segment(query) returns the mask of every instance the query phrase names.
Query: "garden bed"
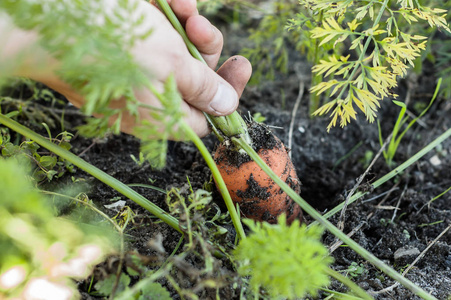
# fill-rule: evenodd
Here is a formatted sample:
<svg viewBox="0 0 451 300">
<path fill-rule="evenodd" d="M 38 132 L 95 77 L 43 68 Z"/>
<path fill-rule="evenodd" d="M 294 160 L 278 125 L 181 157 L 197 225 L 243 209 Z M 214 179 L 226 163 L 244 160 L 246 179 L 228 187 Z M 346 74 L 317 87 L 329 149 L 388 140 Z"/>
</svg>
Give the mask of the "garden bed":
<svg viewBox="0 0 451 300">
<path fill-rule="evenodd" d="M 373 190 L 370 184 L 391 171 L 381 155 L 367 172 L 358 190 L 369 191 L 364 197 L 348 206 L 344 214 L 344 233 L 351 233 L 354 240 L 377 257 L 401 273 L 408 268 L 407 278 L 440 300 L 451 296 L 451 230 L 446 231 L 451 223 L 451 192 L 445 194 L 428 204 L 433 199 L 451 187 L 451 139 L 447 139 L 440 145 L 392 180 Z M 307 110 L 310 67 L 300 55 L 293 54 L 291 67 L 287 75 L 279 74 L 275 80 L 248 87 L 242 97 L 239 110 L 244 117 L 260 113 L 272 130 L 290 149 L 294 165 L 302 183 L 301 196 L 321 213 L 327 212 L 345 199 L 356 184 L 356 180 L 367 171 L 368 165 L 381 149 L 377 124 L 368 124 L 363 115 L 344 128 L 333 128 L 328 134 L 326 128 L 329 121 L 325 118 L 309 118 Z M 94 203 L 112 217 L 118 212 L 104 207 L 123 199 L 136 215 L 126 231 L 127 247 L 123 269 L 126 273 L 134 264 L 131 253 L 140 258 L 143 265 L 157 268 L 173 254 L 180 258 L 174 262 L 173 278 L 181 288 L 191 291 L 202 299 L 214 299 L 217 294 L 223 299 L 239 299 L 242 281 L 227 257 L 212 257 L 213 267 L 207 270 L 202 256 L 191 252 L 181 256 L 185 239 L 180 246 L 181 234 L 152 216 L 145 210 L 78 169 L 71 177 L 88 181 L 90 188 L 87 194 Z M 181 195 L 188 195 L 190 190 L 208 189 L 212 191 L 214 209 L 220 209 L 224 216 L 227 211 L 212 182 L 210 170 L 193 144 L 181 142 L 169 142 L 167 166 L 160 170 L 154 170 L 146 163 L 139 165 L 130 156 L 139 157 L 139 143 L 134 137 L 124 134 L 101 139 L 87 139 L 77 136 L 71 142 L 73 152 L 88 162 L 126 184 L 144 184 L 151 185 L 162 190 L 141 186 L 133 189 L 168 212 L 166 196 L 163 192 L 176 187 Z M 345 246 L 338 244 L 334 236 L 326 232 L 322 242 L 333 249 L 334 269 L 351 278 L 378 299 L 416 299 L 412 293 L 385 275 Z M 398 149 L 395 159 L 396 164 L 402 163 L 451 127 L 451 101 L 439 97 L 424 117 L 408 131 Z M 422 74 L 401 81 L 397 92 L 400 101 L 410 98 L 409 111 L 416 116 L 420 113 L 415 108 L 429 104 L 434 92 L 436 82 L 434 66 L 425 64 Z M 94 283 L 116 273 L 119 259 L 115 256 L 97 266 L 92 277 L 78 285 L 84 299 L 98 299 L 90 284 L 92 278 Z M 386 98 L 381 104 L 379 119 L 383 138 L 389 136 L 397 119 L 400 108 Z M 226 55 L 238 52 L 244 35 L 228 27 L 223 27 L 227 44 Z M 229 219 L 225 217 L 217 222 L 229 231 L 220 237 L 225 248 L 233 244 L 236 233 Z M 171 282 L 164 279 L 159 282 L 168 289 L 174 299 L 181 297 Z M 69 108 L 72 113 L 66 118 L 73 127 L 80 122 L 75 109 Z M 211 135 L 202 140 L 211 151 L 219 142 Z M 346 290 L 337 282 L 333 282 L 330 288 L 337 291 Z M 329 220 L 336 226 L 341 219 L 339 212 Z M 300 105 L 293 120 L 294 106 L 301 92 Z M 205 284 L 206 279 L 212 279 L 216 285 L 213 289 Z M 303 218 L 307 224 L 314 221 L 306 214 Z M 70 175 L 58 180 L 71 182 Z M 198 216 L 202 222 L 210 217 Z M 319 298 L 324 298 L 328 294 L 322 293 Z"/>
<path fill-rule="evenodd" d="M 366 249 L 401 273 L 415 261 L 413 266 L 406 276 L 416 284 L 439 299 L 446 299 L 451 293 L 451 230 L 435 240 L 451 223 L 451 193 L 447 193 L 428 205 L 428 201 L 447 190 L 451 184 L 451 140 L 448 139 L 393 180 L 370 192 L 363 198 L 349 206 L 345 214 L 344 233 L 355 232 L 352 238 Z M 320 212 L 326 212 L 345 199 L 380 148 L 377 124 L 368 124 L 362 116 L 343 129 L 335 128 L 328 134 L 325 129 L 329 120 L 322 118 L 311 118 L 307 117 L 308 82 L 305 82 L 305 90 L 293 126 L 291 154 L 302 184 L 301 196 Z M 91 146 L 83 155 L 84 159 L 125 183 L 148 183 L 165 190 L 175 187 L 186 191 L 189 184 L 194 190 L 204 188 L 206 183 L 211 183 L 210 171 L 195 147 L 189 143 L 170 142 L 167 166 L 160 171 L 152 170 L 148 165 L 138 166 L 129 155 L 139 155 L 139 144 L 133 137 L 122 135 L 99 141 L 77 139 L 73 141 L 76 154 Z M 295 101 L 298 96 L 300 79 L 293 69 L 286 75 L 282 75 L 273 82 L 267 82 L 256 87 L 248 87 L 241 100 L 240 110 L 243 116 L 259 113 L 266 118 L 265 123 L 272 127 L 273 132 L 288 145 L 290 124 Z M 415 299 L 414 295 L 366 262 L 347 247 L 339 246 L 332 254 L 335 260 L 333 268 L 350 276 L 362 287 L 370 292 L 375 292 L 378 299 Z M 425 116 L 406 135 L 397 152 L 395 159 L 398 164 L 410 157 L 451 127 L 451 103 L 440 98 Z M 177 232 L 163 223 L 155 224 L 146 211 L 128 200 L 140 223 L 130 231 L 130 249 L 137 249 L 141 255 L 150 255 L 154 252 L 147 245 L 148 241 L 162 234 L 162 244 L 168 253 L 172 252 L 181 237 Z M 435 89 L 434 69 L 430 66 L 409 85 L 403 79 L 399 92 L 401 102 L 410 92 L 411 104 L 428 104 Z M 384 137 L 390 135 L 400 108 L 387 99 L 381 103 L 382 107 L 379 116 Z M 107 204 L 121 196 L 108 187 L 95 182 L 89 195 L 98 205 Z M 390 171 L 381 155 L 367 174 L 359 189 L 364 189 Z M 145 188 L 137 188 L 140 194 L 167 210 L 163 193 Z M 240 292 L 229 286 L 220 293 L 226 297 L 237 298 Z M 332 235 L 326 233 L 324 237 L 325 246 L 334 246 L 337 241 Z M 203 140 L 211 151 L 217 142 L 212 135 Z M 300 58 L 298 63 L 308 79 L 309 67 Z M 230 276 L 234 271 L 227 263 L 219 269 Z M 190 268 L 202 267 L 203 262 L 187 260 Z M 214 193 L 214 201 L 225 211 L 219 194 Z M 340 214 L 336 214 L 330 220 L 336 225 Z M 283 90 L 286 104 L 283 108 L 281 91 Z M 338 290 L 342 289 L 338 283 L 332 287 Z M 207 291 L 200 298 L 212 296 Z M 313 221 L 308 216 L 304 216 L 307 223 Z M 194 278 L 190 284 L 195 285 L 198 279 Z M 229 231 L 234 231 L 233 226 L 227 226 Z M 228 33 L 230 39 L 234 33 Z M 408 91 L 408 86 L 415 88 Z"/>
</svg>

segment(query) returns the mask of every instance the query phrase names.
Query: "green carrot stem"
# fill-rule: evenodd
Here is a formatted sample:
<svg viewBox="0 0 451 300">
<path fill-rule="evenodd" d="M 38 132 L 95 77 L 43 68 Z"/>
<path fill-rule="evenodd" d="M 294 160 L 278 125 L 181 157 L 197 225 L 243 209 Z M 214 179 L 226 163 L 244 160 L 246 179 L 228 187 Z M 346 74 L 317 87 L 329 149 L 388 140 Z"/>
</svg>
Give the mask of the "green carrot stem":
<svg viewBox="0 0 451 300">
<path fill-rule="evenodd" d="M 223 198 L 231 217 L 232 221 L 237 232 L 240 238 L 243 239 L 246 237 L 239 215 L 236 211 L 230 195 L 228 191 L 227 187 L 219 171 L 219 170 L 210 153 L 201 140 L 188 124 L 182 121 L 181 126 L 187 135 L 190 140 L 194 143 L 200 152 L 209 167 L 216 182 L 219 190 Z"/>
<path fill-rule="evenodd" d="M 114 189 L 126 197 L 138 204 L 163 221 L 173 228 L 182 233 L 182 230 L 180 229 L 178 220 L 144 197 L 123 183 L 95 167 L 69 151 L 57 145 L 52 143 L 40 135 L 0 113 L 0 123 L 28 138 L 34 141 L 38 144 L 66 160 Z"/>
<path fill-rule="evenodd" d="M 362 299 L 370 300 L 375 298 L 372 297 L 368 294 L 361 288 L 351 280 L 345 276 L 334 270 L 329 268 L 326 272 L 332 277 L 348 286 L 349 289 L 354 292 L 354 294 L 358 296 Z"/>
<path fill-rule="evenodd" d="M 316 93 L 310 93 L 309 100 L 309 114 L 312 118 L 314 116 L 314 112 L 319 108 L 321 99 L 321 95 L 320 95 Z M 320 40 L 316 38 L 314 46 L 314 58 L 313 65 L 315 65 L 319 64 L 320 60 Z M 311 75 L 311 87 L 315 86 L 320 83 L 323 79 L 323 75 L 317 74 L 316 74 L 312 72 Z M 323 21 L 323 11 L 321 10 L 319 14 L 318 23 L 322 23 Z"/>
<path fill-rule="evenodd" d="M 400 283 L 405 287 L 417 295 L 425 299 L 437 299 L 425 291 L 387 265 L 346 235 L 321 215 L 272 171 L 272 170 L 244 140 L 239 138 L 232 138 L 232 141 L 238 145 L 250 155 L 250 156 L 275 183 L 280 186 L 283 191 L 287 193 L 287 195 L 300 205 L 303 210 L 311 216 L 335 236 L 341 240 L 362 257 L 384 272 L 384 273 Z"/>
</svg>

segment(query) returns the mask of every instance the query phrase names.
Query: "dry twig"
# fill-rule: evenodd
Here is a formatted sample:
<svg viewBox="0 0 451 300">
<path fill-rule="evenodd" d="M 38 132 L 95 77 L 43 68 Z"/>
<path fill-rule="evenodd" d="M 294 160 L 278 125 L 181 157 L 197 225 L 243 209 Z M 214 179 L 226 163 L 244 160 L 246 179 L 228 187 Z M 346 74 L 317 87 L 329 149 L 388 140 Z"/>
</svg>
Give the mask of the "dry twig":
<svg viewBox="0 0 451 300">
<path fill-rule="evenodd" d="M 339 220 L 337 226 L 340 230 L 343 230 L 345 221 L 345 214 L 347 209 L 348 203 L 350 199 L 358 188 L 359 188 L 363 180 L 369 172 L 377 160 L 383 152 L 383 151 L 388 144 L 391 139 L 392 135 L 391 133 L 386 139 L 384 143 L 378 152 L 373 159 L 368 167 L 365 171 L 357 180 L 357 182 L 348 194 L 345 200 L 345 202 L 342 210 L 340 214 Z"/>
<path fill-rule="evenodd" d="M 292 149 L 292 139 L 294 127 L 295 119 L 297 111 L 304 93 L 304 81 L 300 79 L 299 86 L 299 90 L 297 98 L 294 106 L 292 111 L 288 137 L 288 149 Z M 291 152 L 290 150 L 289 154 L 290 160 L 291 158 Z"/>
</svg>

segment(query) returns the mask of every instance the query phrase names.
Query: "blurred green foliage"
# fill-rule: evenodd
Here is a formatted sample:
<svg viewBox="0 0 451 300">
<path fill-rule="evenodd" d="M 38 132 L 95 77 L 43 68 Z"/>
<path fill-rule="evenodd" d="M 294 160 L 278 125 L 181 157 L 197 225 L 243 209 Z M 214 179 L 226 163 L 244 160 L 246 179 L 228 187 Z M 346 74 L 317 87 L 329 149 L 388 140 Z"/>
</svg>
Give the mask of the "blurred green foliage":
<svg viewBox="0 0 451 300">
<path fill-rule="evenodd" d="M 319 289 L 328 285 L 330 281 L 326 271 L 333 260 L 328 254 L 328 250 L 320 241 L 323 230 L 318 226 L 308 227 L 304 224 L 300 225 L 298 219 L 288 226 L 283 215 L 277 224 L 259 223 L 246 219 L 244 221 L 253 232 L 240 243 L 234 252 L 236 258 L 241 264 L 238 271 L 243 276 L 251 275 L 250 284 L 255 292 L 260 288 L 265 288 L 273 298 L 278 297 L 285 297 L 289 299 L 302 298 L 309 294 L 314 297 Z"/>
<path fill-rule="evenodd" d="M 54 209 L 51 201 L 32 185 L 31 177 L 24 166 L 29 163 L 19 157 L 7 158 L 0 158 L 0 248 L 2 252 L 0 256 L 0 298 L 7 298 L 19 295 L 38 298 L 47 299 L 44 293 L 61 293 L 63 299 L 73 299 L 77 293 L 75 283 L 71 278 L 83 278 L 89 274 L 91 266 L 99 261 L 105 253 L 112 251 L 111 244 L 105 235 L 99 235 L 97 231 L 87 232 L 82 230 L 73 222 L 54 215 Z M 35 291 L 36 285 L 47 286 L 49 290 Z"/>
</svg>

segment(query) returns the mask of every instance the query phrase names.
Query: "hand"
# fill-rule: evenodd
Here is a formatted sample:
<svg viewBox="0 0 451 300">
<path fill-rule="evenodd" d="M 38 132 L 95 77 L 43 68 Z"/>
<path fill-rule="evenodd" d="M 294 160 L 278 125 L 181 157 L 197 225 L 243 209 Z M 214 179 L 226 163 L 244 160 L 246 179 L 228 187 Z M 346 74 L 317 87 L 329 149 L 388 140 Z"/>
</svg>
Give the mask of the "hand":
<svg viewBox="0 0 451 300">
<path fill-rule="evenodd" d="M 148 63 L 148 69 L 153 71 L 162 83 L 172 71 L 176 77 L 177 85 L 185 101 L 182 107 L 187 116 L 186 120 L 199 136 L 207 135 L 209 131 L 207 123 L 201 111 L 217 116 L 230 114 L 237 109 L 238 99 L 251 75 L 252 69 L 250 64 L 244 57 L 235 56 L 226 61 L 216 74 L 211 70 L 216 68 L 223 46 L 223 40 L 222 33 L 205 18 L 198 13 L 195 0 L 173 0 L 168 2 L 184 27 L 190 40 L 195 44 L 210 68 L 206 68 L 204 64 L 191 57 L 178 34 L 171 28 L 161 26 L 152 34 L 156 39 L 161 38 L 158 42 L 150 41 L 153 45 L 146 47 L 138 46 L 135 53 L 138 60 Z M 152 55 L 140 52 L 152 48 Z M 167 63 L 173 61 L 172 67 L 168 68 Z M 159 24 L 170 24 L 161 20 Z M 170 39 L 175 44 L 168 45 Z M 162 35 L 157 31 L 161 29 Z M 170 32 L 171 37 L 167 38 Z"/>
<path fill-rule="evenodd" d="M 185 120 L 199 136 L 205 136 L 210 131 L 202 111 L 212 115 L 218 116 L 230 114 L 237 108 L 239 98 L 251 74 L 251 67 L 249 62 L 241 56 L 236 56 L 226 61 L 216 74 L 213 70 L 217 65 L 223 44 L 223 38 L 221 32 L 206 19 L 198 14 L 195 0 L 171 0 L 170 4 L 173 10 L 184 26 L 188 36 L 199 50 L 209 66 L 193 58 L 187 49 L 182 39 L 166 18 L 156 7 L 141 0 L 136 0 L 139 6 L 138 11 L 145 14 L 146 25 L 153 29 L 152 34 L 145 40 L 138 42 L 132 51 L 136 61 L 147 70 L 152 83 L 157 89 L 162 90 L 164 83 L 169 75 L 174 74 L 178 88 L 183 98 L 182 109 L 185 114 Z M 29 72 L 34 68 L 29 68 L 25 75 L 42 82 L 66 96 L 75 106 L 79 107 L 83 105 L 85 101 L 77 92 L 55 75 L 55 72 Z M 159 102 L 149 90 L 138 90 L 134 92 L 140 102 L 153 106 L 158 106 Z M 121 130 L 131 134 L 135 125 L 135 118 L 129 115 L 124 115 L 122 119 Z M 142 108 L 139 112 L 141 118 L 152 121 L 148 109 Z M 119 99 L 112 102 L 111 106 L 117 108 L 124 107 L 125 100 Z M 49 58 L 50 65 L 57 70 L 58 63 Z M 114 5 L 117 1 L 109 0 L 109 4 Z M 31 37 L 26 41 L 32 41 Z"/>
</svg>

